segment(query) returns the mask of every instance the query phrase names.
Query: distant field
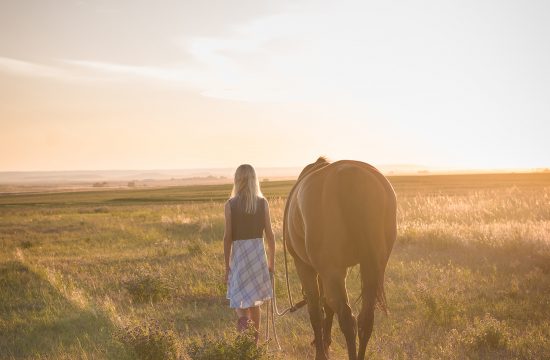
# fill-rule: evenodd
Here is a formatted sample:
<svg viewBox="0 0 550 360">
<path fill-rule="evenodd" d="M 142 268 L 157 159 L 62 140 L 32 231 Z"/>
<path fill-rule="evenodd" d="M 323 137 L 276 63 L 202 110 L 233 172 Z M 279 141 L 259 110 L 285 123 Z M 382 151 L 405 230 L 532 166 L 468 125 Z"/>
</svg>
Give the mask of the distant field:
<svg viewBox="0 0 550 360">
<path fill-rule="evenodd" d="M 182 349 L 191 341 L 206 333 L 229 334 L 235 319 L 225 300 L 225 285 L 221 282 L 223 267 L 223 204 L 230 192 L 230 185 L 210 185 L 161 188 L 9 195 L 0 195 L 0 359 L 133 359 L 131 350 L 120 337 L 127 324 L 145 325 L 158 322 L 162 331 L 172 331 Z M 461 359 L 465 358 L 532 359 L 550 358 L 550 173 L 408 176 L 389 177 L 398 195 L 398 239 L 388 265 L 386 283 L 390 316 L 377 313 L 373 337 L 367 351 L 372 359 Z M 314 351 L 309 344 L 312 338 L 307 312 L 302 310 L 276 320 L 284 352 L 277 355 L 283 359 L 312 359 Z M 262 182 L 262 189 L 270 201 L 278 248 L 277 261 L 278 301 L 281 306 L 287 305 L 283 279 L 281 232 L 284 201 L 293 181 Z M 345 359 L 344 341 L 335 323 L 333 336 L 332 359 Z M 354 268 L 347 280 L 351 298 L 356 298 L 359 286 L 357 272 Z M 297 298 L 299 285 L 291 265 L 292 288 Z M 153 297 L 144 301 L 139 294 Z"/>
</svg>

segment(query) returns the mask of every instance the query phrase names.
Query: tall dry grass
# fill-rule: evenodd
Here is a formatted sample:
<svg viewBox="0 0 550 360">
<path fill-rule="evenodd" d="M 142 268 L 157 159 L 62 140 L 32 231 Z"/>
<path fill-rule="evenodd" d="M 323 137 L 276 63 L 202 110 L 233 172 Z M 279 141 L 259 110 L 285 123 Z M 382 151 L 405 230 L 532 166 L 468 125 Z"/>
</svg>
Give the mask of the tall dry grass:
<svg viewBox="0 0 550 360">
<path fill-rule="evenodd" d="M 71 195 L 57 194 L 49 205 L 36 205 L 29 196 L 21 205 L 0 206 L 0 347 L 0 358 L 33 359 L 83 358 L 130 359 L 133 353 L 121 339 L 133 339 L 132 334 L 146 334 L 152 323 L 160 343 L 153 343 L 151 353 L 166 351 L 183 356 L 187 345 L 207 334 L 230 336 L 236 318 L 226 304 L 223 276 L 223 201 L 208 201 L 208 191 L 203 189 L 207 201 L 187 201 L 175 203 L 161 201 L 120 203 L 95 199 L 86 194 L 86 202 L 67 203 Z M 387 268 L 386 285 L 390 316 L 377 315 L 374 333 L 368 349 L 370 358 L 383 359 L 550 358 L 550 183 L 524 181 L 521 186 L 470 182 L 453 178 L 453 183 L 440 180 L 435 184 L 397 183 L 399 236 Z M 306 310 L 276 320 L 284 351 L 278 356 L 287 359 L 312 359 L 314 354 L 309 344 L 312 335 Z M 281 235 L 284 198 L 277 195 L 285 192 L 279 188 L 276 195 L 269 197 L 277 243 L 277 293 L 281 306 L 285 304 Z M 337 359 L 345 357 L 345 343 L 335 322 L 332 354 Z M 358 296 L 359 284 L 357 270 L 353 268 L 347 280 L 351 298 Z M 296 298 L 300 293 L 299 283 L 291 264 L 291 286 Z M 123 329 L 133 329 L 134 333 L 124 336 Z M 98 193 L 98 199 L 116 195 Z"/>
</svg>

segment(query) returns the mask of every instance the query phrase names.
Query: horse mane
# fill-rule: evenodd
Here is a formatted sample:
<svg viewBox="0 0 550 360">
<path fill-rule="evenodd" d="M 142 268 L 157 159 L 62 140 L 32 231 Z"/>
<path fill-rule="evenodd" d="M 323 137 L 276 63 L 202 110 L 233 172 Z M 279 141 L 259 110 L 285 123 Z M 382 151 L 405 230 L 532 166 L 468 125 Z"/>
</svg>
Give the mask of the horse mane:
<svg viewBox="0 0 550 360">
<path fill-rule="evenodd" d="M 320 163 L 318 164 L 325 163 L 330 163 L 330 160 L 325 156 L 323 155 L 321 156 L 316 160 L 315 164 Z"/>
<path fill-rule="evenodd" d="M 301 180 L 307 175 L 329 164 L 330 164 L 330 162 L 327 157 L 323 156 L 320 156 L 315 162 L 310 164 L 305 167 L 304 168 L 300 174 L 293 188 L 290 193 L 292 195 L 292 191 Z"/>
</svg>

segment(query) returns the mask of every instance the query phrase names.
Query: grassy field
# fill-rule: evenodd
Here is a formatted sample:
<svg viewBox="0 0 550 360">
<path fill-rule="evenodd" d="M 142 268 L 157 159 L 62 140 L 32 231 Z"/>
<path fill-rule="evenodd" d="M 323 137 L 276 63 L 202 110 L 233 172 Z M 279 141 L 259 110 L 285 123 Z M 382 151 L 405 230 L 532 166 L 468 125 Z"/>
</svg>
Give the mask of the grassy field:
<svg viewBox="0 0 550 360">
<path fill-rule="evenodd" d="M 189 342 L 206 334 L 229 336 L 236 319 L 226 303 L 223 276 L 223 204 L 231 189 L 227 185 L 148 189 L 9 195 L 0 196 L 0 359 L 133 359 L 131 341 L 135 329 L 150 330 L 151 338 L 172 338 L 183 353 Z M 398 196 L 398 238 L 387 268 L 386 287 L 390 315 L 377 313 L 374 334 L 368 349 L 369 357 L 375 359 L 461 359 L 465 358 L 532 359 L 550 358 L 550 174 L 510 174 L 391 177 Z M 309 344 L 312 338 L 307 312 L 303 310 L 276 320 L 283 350 L 277 357 L 287 359 L 312 359 L 314 351 Z M 270 202 L 277 243 L 277 293 L 280 306 L 286 306 L 281 237 L 283 202 L 293 182 L 266 182 L 261 185 Z M 345 359 L 344 342 L 337 325 L 333 330 L 332 359 Z M 359 283 L 357 269 L 352 269 L 348 281 L 351 299 L 357 297 Z M 292 265 L 291 286 L 297 298 L 299 285 Z"/>
</svg>

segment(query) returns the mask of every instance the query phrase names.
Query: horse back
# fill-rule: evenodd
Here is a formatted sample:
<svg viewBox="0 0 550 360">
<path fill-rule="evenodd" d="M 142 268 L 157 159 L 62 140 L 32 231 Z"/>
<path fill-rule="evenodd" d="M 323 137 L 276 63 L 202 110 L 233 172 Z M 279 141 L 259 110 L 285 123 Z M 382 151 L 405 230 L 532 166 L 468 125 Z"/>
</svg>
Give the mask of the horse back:
<svg viewBox="0 0 550 360">
<path fill-rule="evenodd" d="M 388 207 L 395 203 L 395 195 L 387 179 L 370 165 L 355 161 L 340 161 L 331 164 L 309 175 L 302 180 L 291 198 L 289 212 L 291 244 L 300 258 L 315 267 L 325 266 L 327 262 L 339 267 L 351 266 L 359 262 L 364 252 L 364 243 L 373 232 L 385 232 Z M 387 248 L 388 244 L 379 244 L 380 258 L 385 256 L 381 250 Z"/>
</svg>

